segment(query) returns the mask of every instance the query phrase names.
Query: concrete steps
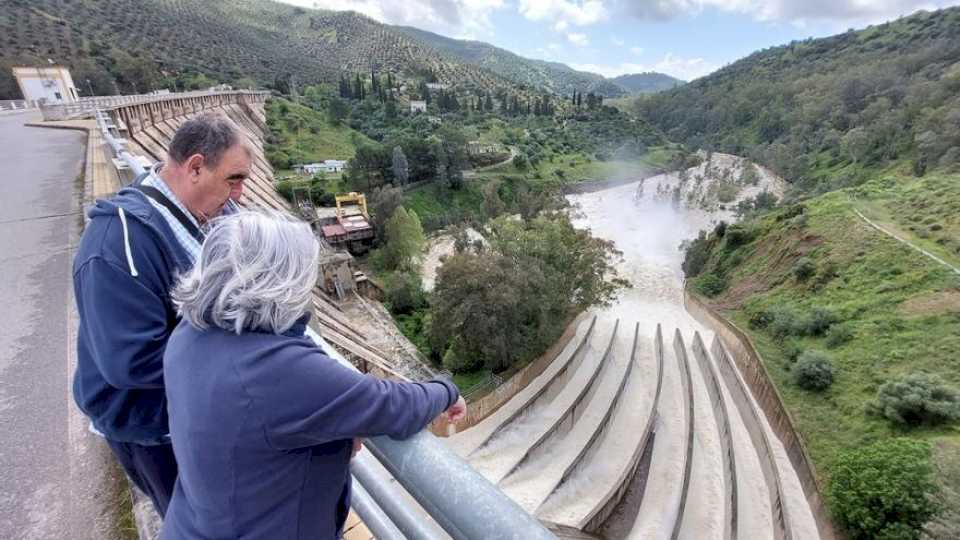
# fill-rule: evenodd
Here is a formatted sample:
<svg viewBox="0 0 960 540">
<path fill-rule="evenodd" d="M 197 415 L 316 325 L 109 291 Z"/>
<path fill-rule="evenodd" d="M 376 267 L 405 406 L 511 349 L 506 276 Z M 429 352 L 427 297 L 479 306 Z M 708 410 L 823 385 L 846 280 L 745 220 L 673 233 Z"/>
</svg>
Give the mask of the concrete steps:
<svg viewBox="0 0 960 540">
<path fill-rule="evenodd" d="M 562 386 L 567 374 L 576 369 L 583 357 L 588 342 L 594 331 L 597 317 L 593 317 L 588 321 L 583 321 L 578 327 L 574 336 L 548 368 L 508 402 L 475 426 L 453 436 L 448 440 L 452 448 L 463 457 L 467 457 L 487 442 L 499 431 L 509 425 L 540 400 L 547 402 L 553 393 L 547 394 L 551 387 L 555 385 Z"/>
<path fill-rule="evenodd" d="M 511 474 L 501 481 L 500 486 L 506 493 L 530 513 L 534 513 L 556 488 L 570 476 L 586 454 L 598 441 L 613 413 L 634 366 L 633 351 L 636 345 L 636 330 L 631 334 L 619 333 L 614 340 L 614 345 L 601 376 L 589 389 L 579 414 L 575 413 L 563 423 L 561 428 L 548 443 L 530 452 L 526 460 Z"/>
<path fill-rule="evenodd" d="M 533 451 L 554 435 L 564 421 L 571 419 L 574 412 L 582 403 L 589 391 L 608 363 L 617 334 L 618 322 L 611 331 L 595 334 L 588 342 L 583 359 L 571 377 L 548 403 L 539 404 L 504 429 L 496 433 L 489 441 L 468 457 L 470 464 L 492 482 L 498 483 L 515 470 L 527 457 Z M 544 395 L 549 400 L 549 389 Z"/>
</svg>

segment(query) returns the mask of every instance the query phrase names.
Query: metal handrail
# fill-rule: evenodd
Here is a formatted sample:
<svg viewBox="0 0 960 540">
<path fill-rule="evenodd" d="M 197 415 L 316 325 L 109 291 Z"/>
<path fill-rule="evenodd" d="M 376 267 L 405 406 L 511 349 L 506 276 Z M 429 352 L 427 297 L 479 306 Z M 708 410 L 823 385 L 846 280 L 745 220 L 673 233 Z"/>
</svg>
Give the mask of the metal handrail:
<svg viewBox="0 0 960 540">
<path fill-rule="evenodd" d="M 547 528 L 473 468 L 436 437 L 424 431 L 402 442 L 384 436 L 374 437 L 365 442 L 371 453 L 436 522 L 455 540 L 496 538 L 551 539 L 556 538 Z M 356 369 L 320 336 L 308 328 L 307 334 L 329 355 L 347 368 Z M 389 499 L 377 501 L 381 508 L 403 502 L 390 495 Z"/>
</svg>

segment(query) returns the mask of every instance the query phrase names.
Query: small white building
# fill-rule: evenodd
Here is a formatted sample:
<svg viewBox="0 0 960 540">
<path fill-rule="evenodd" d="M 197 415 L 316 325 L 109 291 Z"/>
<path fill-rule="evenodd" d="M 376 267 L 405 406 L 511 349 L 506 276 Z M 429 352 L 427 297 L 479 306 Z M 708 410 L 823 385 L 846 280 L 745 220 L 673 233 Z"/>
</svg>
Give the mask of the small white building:
<svg viewBox="0 0 960 540">
<path fill-rule="evenodd" d="M 430 90 L 443 90 L 447 88 L 448 86 L 447 84 L 437 83 L 426 83 L 426 87 Z"/>
<path fill-rule="evenodd" d="M 329 173 L 339 172 L 343 171 L 347 163 L 345 160 L 324 160 L 323 162 L 306 164 L 298 167 L 299 170 L 306 174 Z"/>
<path fill-rule="evenodd" d="M 12 70 L 24 99 L 30 101 L 37 101 L 48 104 L 71 103 L 79 100 L 79 95 L 69 71 L 66 67 L 53 65 L 38 67 L 14 67 Z"/>
<path fill-rule="evenodd" d="M 420 100 L 410 100 L 410 112 L 415 113 L 426 112 L 427 108 L 427 104 L 426 101 Z"/>
</svg>

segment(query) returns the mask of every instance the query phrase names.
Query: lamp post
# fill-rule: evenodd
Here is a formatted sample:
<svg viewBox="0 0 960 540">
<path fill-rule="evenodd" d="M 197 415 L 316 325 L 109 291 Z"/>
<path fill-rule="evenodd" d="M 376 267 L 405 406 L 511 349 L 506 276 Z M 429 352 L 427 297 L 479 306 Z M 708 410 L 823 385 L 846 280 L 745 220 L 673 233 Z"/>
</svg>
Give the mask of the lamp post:
<svg viewBox="0 0 960 540">
<path fill-rule="evenodd" d="M 88 84 L 89 96 L 91 97 L 95 96 L 94 95 L 91 82 L 89 78 L 87 78 L 86 80 L 87 86 Z"/>
</svg>

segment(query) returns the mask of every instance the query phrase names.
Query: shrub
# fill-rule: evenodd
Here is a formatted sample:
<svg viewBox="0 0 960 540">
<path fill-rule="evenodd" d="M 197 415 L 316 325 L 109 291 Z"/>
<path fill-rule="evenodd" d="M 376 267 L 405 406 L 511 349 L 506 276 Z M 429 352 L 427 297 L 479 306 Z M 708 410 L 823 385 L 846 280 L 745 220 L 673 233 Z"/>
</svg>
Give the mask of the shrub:
<svg viewBox="0 0 960 540">
<path fill-rule="evenodd" d="M 392 313 L 409 313 L 424 306 L 426 303 L 420 277 L 416 272 L 392 272 L 384 277 L 384 291 L 386 301 Z"/>
<path fill-rule="evenodd" d="M 769 321 L 768 328 L 773 335 L 781 338 L 795 333 L 798 322 L 798 316 L 789 308 L 780 306 L 776 306 L 767 310 L 767 318 Z"/>
<path fill-rule="evenodd" d="M 726 287 L 726 282 L 721 278 L 714 274 L 710 274 L 708 273 L 695 278 L 694 285 L 697 291 L 708 297 L 714 297 L 721 293 Z"/>
<path fill-rule="evenodd" d="M 955 389 L 948 387 L 936 376 L 923 373 L 914 373 L 897 380 L 887 382 L 879 388 L 876 399 L 868 405 L 868 411 L 882 416 L 898 424 L 913 426 L 922 424 L 935 425 L 960 419 L 960 393 Z"/>
<path fill-rule="evenodd" d="M 751 240 L 751 235 L 749 230 L 740 225 L 731 225 L 727 227 L 725 236 L 726 240 L 726 245 L 728 249 L 733 249 L 747 243 Z"/>
<path fill-rule="evenodd" d="M 814 308 L 803 320 L 799 328 L 797 329 L 799 333 L 812 336 L 822 336 L 837 321 L 837 317 L 831 310 L 824 308 Z"/>
<path fill-rule="evenodd" d="M 793 272 L 797 280 L 803 281 L 811 277 L 816 273 L 817 267 L 814 261 L 807 257 L 801 257 L 795 264 L 793 268 Z"/>
<path fill-rule="evenodd" d="M 853 540 L 884 538 L 919 538 L 923 525 L 936 515 L 938 508 L 932 497 L 937 491 L 931 459 L 931 450 L 928 443 L 904 438 L 881 440 L 866 447 L 851 450 L 840 455 L 833 467 L 827 493 L 834 514 Z"/>
<path fill-rule="evenodd" d="M 853 330 L 847 325 L 836 325 L 831 327 L 826 333 L 826 343 L 828 347 L 833 348 L 840 347 L 854 338 Z"/>
<path fill-rule="evenodd" d="M 757 330 L 767 328 L 772 321 L 772 316 L 770 310 L 762 310 L 751 313 L 748 324 L 751 329 Z"/>
<path fill-rule="evenodd" d="M 794 340 L 783 341 L 782 349 L 787 361 L 788 366 L 792 366 L 798 359 L 803 352 L 802 345 Z"/>
<path fill-rule="evenodd" d="M 820 351 L 813 350 L 809 350 L 800 354 L 792 371 L 795 383 L 802 388 L 811 391 L 821 391 L 826 389 L 832 384 L 834 377 L 834 370 L 831 359 L 827 354 Z"/>
<path fill-rule="evenodd" d="M 442 364 L 444 368 L 455 374 L 472 372 L 481 368 L 483 363 L 479 356 L 473 356 L 463 353 L 459 338 L 456 338 L 445 353 L 442 360 Z"/>
</svg>

